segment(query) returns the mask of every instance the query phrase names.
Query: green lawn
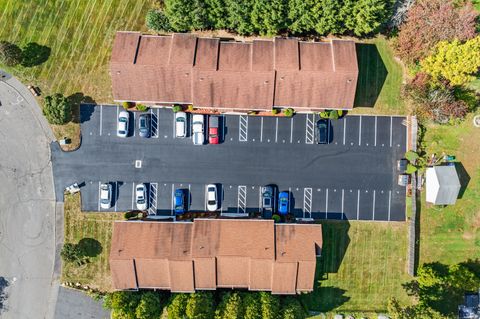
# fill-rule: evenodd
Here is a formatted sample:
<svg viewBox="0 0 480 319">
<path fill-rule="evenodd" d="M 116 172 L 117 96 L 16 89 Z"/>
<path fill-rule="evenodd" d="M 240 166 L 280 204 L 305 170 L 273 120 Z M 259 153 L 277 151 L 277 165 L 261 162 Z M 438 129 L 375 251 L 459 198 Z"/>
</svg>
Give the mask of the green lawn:
<svg viewBox="0 0 480 319">
<path fill-rule="evenodd" d="M 62 282 L 67 282 L 80 283 L 103 291 L 107 291 L 111 290 L 111 279 L 109 265 L 109 255 L 113 221 L 119 219 L 123 219 L 122 213 L 82 213 L 80 210 L 80 194 L 65 195 L 64 220 L 64 238 L 65 243 L 76 243 L 85 238 L 90 238 L 100 243 L 101 251 L 99 255 L 90 258 L 90 262 L 82 266 L 78 266 L 68 263 L 62 263 Z"/>
<path fill-rule="evenodd" d="M 424 193 L 422 198 L 421 213 L 420 263 L 431 262 L 435 261 L 447 264 L 455 263 L 471 259 L 480 258 L 480 128 L 475 128 L 472 123 L 473 115 L 469 115 L 461 125 L 451 126 L 428 125 L 425 138 L 427 153 L 435 152 L 440 155 L 444 150 L 447 154 L 453 154 L 462 165 L 461 183 L 465 184 L 468 180 L 468 184 L 463 194 L 455 205 L 443 208 L 434 206 L 425 202 Z"/>
<path fill-rule="evenodd" d="M 349 113 L 374 114 L 406 114 L 405 105 L 401 96 L 401 90 L 403 78 L 403 70 L 401 65 L 395 60 L 392 49 L 387 41 L 382 35 L 365 43 L 357 43 L 357 57 L 359 68 L 359 75 L 355 100 L 355 104 L 356 108 Z"/>
<path fill-rule="evenodd" d="M 385 310 L 388 298 L 395 296 L 404 304 L 408 304 L 412 302 L 405 293 L 401 284 L 411 279 L 406 273 L 407 223 L 372 223 L 351 221 L 347 222 L 331 221 L 322 223 L 323 227 L 323 239 L 324 245 L 322 255 L 317 265 L 317 279 L 315 291 L 302 297 L 309 310 L 328 312 L 333 310 L 344 313 L 359 312 L 380 312 Z"/>
</svg>

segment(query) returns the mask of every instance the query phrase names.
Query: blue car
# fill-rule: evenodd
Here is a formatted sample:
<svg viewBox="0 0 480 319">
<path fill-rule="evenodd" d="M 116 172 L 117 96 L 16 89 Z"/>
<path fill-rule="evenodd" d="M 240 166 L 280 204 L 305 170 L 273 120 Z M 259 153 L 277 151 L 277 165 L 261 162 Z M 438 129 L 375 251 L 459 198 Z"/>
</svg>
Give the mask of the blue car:
<svg viewBox="0 0 480 319">
<path fill-rule="evenodd" d="M 175 191 L 174 198 L 174 204 L 175 214 L 179 215 L 185 213 L 186 211 L 186 205 L 185 194 L 184 190 L 180 189 L 178 189 Z"/>
<path fill-rule="evenodd" d="M 288 213 L 289 207 L 289 196 L 288 192 L 284 192 L 286 191 L 279 193 L 279 197 L 278 210 L 280 214 L 285 215 Z"/>
</svg>

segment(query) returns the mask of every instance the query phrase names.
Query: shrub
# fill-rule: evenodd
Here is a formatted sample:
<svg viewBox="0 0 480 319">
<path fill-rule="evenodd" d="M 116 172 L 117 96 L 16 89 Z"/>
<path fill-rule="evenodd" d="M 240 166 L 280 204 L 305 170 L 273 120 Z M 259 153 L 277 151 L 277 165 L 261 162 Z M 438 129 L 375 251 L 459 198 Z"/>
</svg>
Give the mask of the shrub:
<svg viewBox="0 0 480 319">
<path fill-rule="evenodd" d="M 160 32 L 164 31 L 167 32 L 172 31 L 172 28 L 169 22 L 168 18 L 163 11 L 156 9 L 151 9 L 147 12 L 146 19 L 146 24 L 147 28 L 153 31 Z"/>
<path fill-rule="evenodd" d="M 287 117 L 292 117 L 294 114 L 294 110 L 292 108 L 288 108 L 283 110 L 283 114 Z"/>
<path fill-rule="evenodd" d="M 82 256 L 79 248 L 78 245 L 71 243 L 65 243 L 63 246 L 60 254 L 63 261 L 68 262 L 75 262 L 81 259 Z"/>
<path fill-rule="evenodd" d="M 413 151 L 410 151 L 406 152 L 404 156 L 405 156 L 405 157 L 408 161 L 413 162 L 419 158 L 419 154 Z"/>
<path fill-rule="evenodd" d="M 279 109 L 275 108 L 273 108 L 271 112 L 272 112 L 273 115 L 275 115 L 279 113 L 281 111 Z"/>
<path fill-rule="evenodd" d="M 123 102 L 122 103 L 122 107 L 126 110 L 134 106 L 134 103 L 130 102 L 125 102 L 127 101 Z"/>
<path fill-rule="evenodd" d="M 124 218 L 127 220 L 133 219 L 137 219 L 138 217 L 138 212 L 136 211 L 128 211 L 130 212 L 125 212 L 124 214 Z"/>
<path fill-rule="evenodd" d="M 70 121 L 71 117 L 71 105 L 67 98 L 61 94 L 57 93 L 52 96 L 46 96 L 44 102 L 43 113 L 47 120 L 51 124 L 55 124 L 59 125 L 64 124 Z"/>
<path fill-rule="evenodd" d="M 195 110 L 194 106 L 190 104 L 191 105 L 188 105 L 187 109 L 190 113 L 191 112 Z"/>
<path fill-rule="evenodd" d="M 0 63 L 4 64 L 7 66 L 14 66 L 20 64 L 22 61 L 22 50 L 16 45 L 12 43 L 5 41 L 0 41 Z"/>
<path fill-rule="evenodd" d="M 272 219 L 273 219 L 275 223 L 279 223 L 281 221 L 281 217 L 279 215 L 275 214 L 273 216 L 272 214 Z"/>
<path fill-rule="evenodd" d="M 178 105 L 174 105 L 172 108 L 172 111 L 175 113 L 182 111 L 182 106 Z"/>
<path fill-rule="evenodd" d="M 320 118 L 326 119 L 329 118 L 329 112 L 327 111 L 323 111 L 319 113 Z"/>
<path fill-rule="evenodd" d="M 143 112 L 147 110 L 148 109 L 146 105 L 142 104 L 136 104 L 136 109 L 139 111 Z"/>
</svg>

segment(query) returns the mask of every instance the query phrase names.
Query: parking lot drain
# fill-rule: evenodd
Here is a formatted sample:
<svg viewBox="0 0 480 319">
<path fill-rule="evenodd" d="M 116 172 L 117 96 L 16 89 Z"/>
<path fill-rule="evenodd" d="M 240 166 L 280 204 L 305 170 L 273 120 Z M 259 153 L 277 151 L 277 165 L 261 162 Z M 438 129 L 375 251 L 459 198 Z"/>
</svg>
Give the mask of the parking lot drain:
<svg viewBox="0 0 480 319">
<path fill-rule="evenodd" d="M 136 160 L 135 163 L 135 168 L 141 168 L 142 166 L 142 161 L 140 160 Z"/>
</svg>

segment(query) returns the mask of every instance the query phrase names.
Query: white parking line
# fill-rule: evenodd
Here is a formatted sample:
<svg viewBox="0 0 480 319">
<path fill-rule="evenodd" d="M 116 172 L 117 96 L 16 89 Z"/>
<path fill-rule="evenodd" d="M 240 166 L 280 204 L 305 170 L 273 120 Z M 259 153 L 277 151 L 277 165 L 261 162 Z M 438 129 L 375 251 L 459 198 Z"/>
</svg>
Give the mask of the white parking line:
<svg viewBox="0 0 480 319">
<path fill-rule="evenodd" d="M 103 115 L 103 105 L 100 105 L 100 134 L 98 135 L 102 136 L 102 131 Z"/>
<path fill-rule="evenodd" d="M 372 220 L 375 220 L 375 204 L 376 196 L 376 192 L 374 189 L 373 194 L 373 201 L 372 216 Z"/>
<path fill-rule="evenodd" d="M 276 117 L 276 124 L 275 139 L 275 143 L 277 143 L 278 137 L 278 117 Z"/>
<path fill-rule="evenodd" d="M 390 216 L 391 206 L 391 189 L 389 192 L 388 208 L 388 221 L 390 221 L 390 218 L 391 214 Z"/>
<path fill-rule="evenodd" d="M 172 138 L 175 138 L 176 136 L 175 127 L 176 129 L 175 114 L 176 113 L 173 113 L 172 124 Z M 157 120 L 158 122 L 158 119 Z"/>
<path fill-rule="evenodd" d="M 225 125 L 226 119 L 225 115 L 222 115 L 222 133 L 221 140 L 224 141 L 225 141 Z"/>
<path fill-rule="evenodd" d="M 342 214 L 341 217 L 342 221 L 344 218 L 344 189 L 342 189 L 342 199 L 341 210 Z"/>
<path fill-rule="evenodd" d="M 101 183 L 99 180 L 98 185 L 98 207 L 97 211 L 100 211 L 100 201 L 101 191 L 100 187 Z"/>
<path fill-rule="evenodd" d="M 359 220 L 359 212 L 360 196 L 360 190 L 358 190 L 357 197 L 357 220 Z"/>
<path fill-rule="evenodd" d="M 135 188 L 135 184 L 136 183 L 132 182 L 132 195 L 131 208 L 133 211 L 134 207 L 134 202 L 135 192 L 134 194 Z"/>
<path fill-rule="evenodd" d="M 292 143 L 293 137 L 293 116 L 291 119 L 291 130 L 290 139 L 290 143 Z"/>
<path fill-rule="evenodd" d="M 328 219 L 328 187 L 326 190 L 326 199 L 325 214 L 325 218 Z"/>
<path fill-rule="evenodd" d="M 260 134 L 261 133 L 260 137 L 260 141 L 263 142 L 263 117 L 261 117 L 261 130 Z"/>
<path fill-rule="evenodd" d="M 362 116 L 360 116 L 359 119 L 359 146 L 361 146 L 361 139 L 362 123 Z"/>
<path fill-rule="evenodd" d="M 135 128 L 136 124 L 136 112 L 133 112 L 133 119 L 134 117 L 133 124 L 133 129 L 132 127 L 133 131 L 133 136 L 135 137 L 136 132 Z"/>
<path fill-rule="evenodd" d="M 174 213 L 174 184 L 172 184 L 171 200 L 171 214 L 173 217 Z"/>
<path fill-rule="evenodd" d="M 115 192 L 114 190 L 115 198 L 115 203 L 114 207 L 116 213 L 117 211 L 117 206 L 119 194 L 118 186 L 118 182 L 116 180 L 115 185 Z"/>
<path fill-rule="evenodd" d="M 390 147 L 392 147 L 392 133 L 393 119 L 394 118 L 390 117 Z"/>
<path fill-rule="evenodd" d="M 288 213 L 290 213 L 291 199 L 291 187 L 289 187 L 288 198 L 287 214 Z"/>
<path fill-rule="evenodd" d="M 205 185 L 205 193 L 204 198 L 205 196 L 204 203 L 204 210 L 207 211 L 207 185 Z"/>
<path fill-rule="evenodd" d="M 344 125 L 343 136 L 343 145 L 345 145 L 346 135 L 346 131 L 347 117 L 344 117 L 344 122 L 343 120 Z"/>
<path fill-rule="evenodd" d="M 258 187 L 259 191 L 259 201 L 258 203 L 259 211 L 262 207 L 262 198 L 261 189 L 262 187 L 260 186 Z"/>
<path fill-rule="evenodd" d="M 376 146 L 377 142 L 377 116 L 375 116 L 375 129 L 374 142 L 374 146 Z"/>
</svg>

